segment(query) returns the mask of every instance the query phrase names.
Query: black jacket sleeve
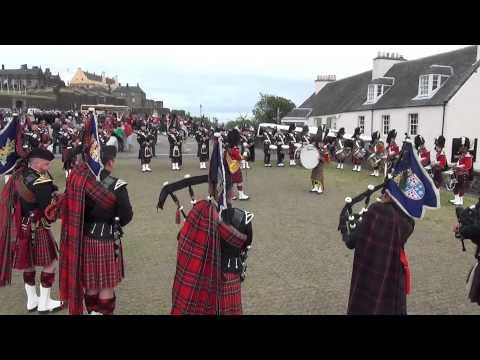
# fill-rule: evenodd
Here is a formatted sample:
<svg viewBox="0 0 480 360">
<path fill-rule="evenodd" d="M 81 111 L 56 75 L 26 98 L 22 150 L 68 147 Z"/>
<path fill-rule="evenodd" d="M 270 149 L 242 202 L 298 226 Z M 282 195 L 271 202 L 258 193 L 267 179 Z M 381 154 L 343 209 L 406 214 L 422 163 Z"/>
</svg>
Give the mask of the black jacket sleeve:
<svg viewBox="0 0 480 360">
<path fill-rule="evenodd" d="M 51 182 L 47 183 L 45 183 L 33 186 L 32 189 L 35 195 L 36 201 L 40 210 L 43 212 L 50 203 L 52 198 L 52 193 L 59 189 Z"/>
<path fill-rule="evenodd" d="M 480 225 L 474 224 L 470 225 L 464 225 L 459 228 L 461 234 L 465 239 L 469 239 L 473 242 L 478 245 L 480 245 Z"/>
<path fill-rule="evenodd" d="M 115 216 L 120 218 L 120 224 L 122 227 L 128 224 L 132 220 L 133 216 L 133 212 L 128 193 L 126 185 L 114 191 L 117 199 L 117 203 L 115 212 Z"/>
</svg>

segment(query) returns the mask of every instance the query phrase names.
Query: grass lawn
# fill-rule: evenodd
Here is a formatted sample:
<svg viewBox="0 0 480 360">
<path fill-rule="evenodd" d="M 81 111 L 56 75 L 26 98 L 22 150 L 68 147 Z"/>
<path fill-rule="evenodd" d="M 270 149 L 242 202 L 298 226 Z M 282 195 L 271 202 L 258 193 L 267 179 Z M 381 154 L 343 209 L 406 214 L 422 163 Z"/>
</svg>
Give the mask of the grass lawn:
<svg viewBox="0 0 480 360">
<path fill-rule="evenodd" d="M 248 314 L 345 314 L 347 305 L 353 253 L 344 246 L 337 230 L 339 213 L 346 196 L 354 196 L 365 190 L 370 183 L 377 184 L 382 180 L 368 176 L 369 172 L 353 173 L 347 164 L 344 171 L 335 170 L 335 163 L 327 166 L 325 172 L 325 193 L 321 195 L 310 193 L 310 172 L 301 168 L 265 168 L 258 159 L 252 168 L 243 174 L 250 201 L 235 203 L 255 213 L 253 246 L 249 258 L 249 270 L 242 289 L 244 312 Z M 207 170 L 199 170 L 196 157 L 184 157 L 184 171 L 170 172 L 170 164 L 167 157 L 155 158 L 151 165 L 153 173 L 141 174 L 138 161 L 134 158 L 118 159 L 114 174 L 127 181 L 134 210 L 134 221 L 125 228 L 124 247 L 126 266 L 126 277 L 117 291 L 117 314 L 168 314 L 171 306 L 171 287 L 175 269 L 178 226 L 174 223 L 175 206 L 169 198 L 164 211 L 155 209 L 163 181 L 173 181 L 188 173 L 192 175 L 204 174 Z M 452 193 L 441 192 L 441 209 L 427 212 L 424 220 L 417 222 L 415 230 L 406 247 L 412 273 L 412 293 L 407 300 L 409 314 L 479 314 L 478 307 L 469 303 L 466 296 L 465 283 L 466 274 L 474 261 L 472 243 L 467 243 L 467 253 L 462 252 L 460 243 L 453 238 L 452 227 L 455 222 L 454 207 L 448 203 Z M 25 314 L 25 297 L 21 273 L 15 272 L 12 286 L 0 289 L 0 314 Z M 60 189 L 64 188 L 65 181 L 60 161 L 54 161 L 52 172 Z M 190 208 L 187 190 L 178 196 L 186 209 Z M 197 197 L 206 197 L 207 185 L 195 188 Z M 465 206 L 473 204 L 478 200 L 466 195 Z M 60 223 L 55 223 L 54 233 L 58 242 Z"/>
</svg>

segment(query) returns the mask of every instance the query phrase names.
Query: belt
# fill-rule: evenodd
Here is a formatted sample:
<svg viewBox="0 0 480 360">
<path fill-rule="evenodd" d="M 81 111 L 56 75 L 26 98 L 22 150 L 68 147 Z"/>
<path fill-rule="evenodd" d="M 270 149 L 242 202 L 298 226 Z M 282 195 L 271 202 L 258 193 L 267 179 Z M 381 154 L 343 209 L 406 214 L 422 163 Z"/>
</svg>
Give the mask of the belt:
<svg viewBox="0 0 480 360">
<path fill-rule="evenodd" d="M 222 257 L 221 262 L 222 262 L 221 266 L 222 270 L 222 272 L 227 273 L 235 273 L 239 274 L 242 273 L 243 269 L 243 265 L 240 257 Z"/>
<path fill-rule="evenodd" d="M 51 227 L 50 223 L 43 217 L 40 219 L 36 219 L 35 217 L 35 223 L 37 228 L 43 228 L 48 230 L 52 228 Z M 21 217 L 21 224 L 24 229 L 26 229 L 31 223 L 32 219 L 29 217 Z"/>
<path fill-rule="evenodd" d="M 113 225 L 103 222 L 97 222 L 95 223 L 86 223 L 84 226 L 84 235 L 95 239 L 104 240 L 114 240 Z"/>
</svg>

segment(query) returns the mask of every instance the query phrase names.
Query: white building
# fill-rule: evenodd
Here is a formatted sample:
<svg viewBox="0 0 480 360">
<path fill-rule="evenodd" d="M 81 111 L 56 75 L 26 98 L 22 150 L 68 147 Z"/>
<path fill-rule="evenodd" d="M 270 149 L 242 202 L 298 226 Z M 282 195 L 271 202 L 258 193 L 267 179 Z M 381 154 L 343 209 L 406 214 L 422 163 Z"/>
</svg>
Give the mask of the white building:
<svg viewBox="0 0 480 360">
<path fill-rule="evenodd" d="M 480 63 L 480 45 L 462 48 L 458 50 L 409 61 L 397 54 L 381 53 L 374 59 L 372 70 L 337 81 L 334 75 L 319 76 L 315 82 L 315 91 L 299 108 L 295 109 L 281 120 L 286 124 L 294 122 L 298 125 L 306 124 L 310 126 L 326 125 L 333 130 L 344 127 L 347 133 L 353 133 L 357 126 L 361 128 L 365 134 L 369 135 L 379 130 L 385 140 L 388 130 L 397 129 L 397 142 L 401 142 L 405 133 L 413 136 L 420 134 L 425 138 L 427 147 L 433 152 L 434 139 L 440 135 L 446 136 L 445 152 L 451 163 L 452 144 L 457 142 L 460 137 L 465 136 L 470 138 L 475 157 L 474 168 L 480 170 L 480 161 L 477 157 L 477 140 L 480 136 L 480 77 L 478 70 Z"/>
</svg>

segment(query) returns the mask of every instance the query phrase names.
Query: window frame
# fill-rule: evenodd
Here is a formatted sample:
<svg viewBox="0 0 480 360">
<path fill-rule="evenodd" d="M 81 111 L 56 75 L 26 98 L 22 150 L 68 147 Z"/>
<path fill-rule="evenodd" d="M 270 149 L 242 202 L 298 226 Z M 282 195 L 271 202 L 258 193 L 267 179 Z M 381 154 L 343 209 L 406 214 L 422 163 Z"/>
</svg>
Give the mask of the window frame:
<svg viewBox="0 0 480 360">
<path fill-rule="evenodd" d="M 381 126 L 382 134 L 384 135 L 388 135 L 389 130 L 390 132 L 391 118 L 389 114 L 383 114 L 381 117 Z M 388 120 L 388 123 L 386 131 L 385 130 L 385 120 Z"/>
<path fill-rule="evenodd" d="M 366 133 L 365 132 L 365 117 L 364 115 L 360 115 L 359 117 L 358 115 L 358 123 L 357 123 L 359 128 L 360 128 L 362 134 Z"/>
<path fill-rule="evenodd" d="M 409 113 L 408 116 L 408 121 L 407 125 L 408 133 L 410 136 L 415 136 L 419 134 L 419 114 L 417 113 Z M 412 132 L 412 120 L 413 116 L 415 116 L 416 124 L 414 124 L 415 126 L 415 133 Z"/>
</svg>

